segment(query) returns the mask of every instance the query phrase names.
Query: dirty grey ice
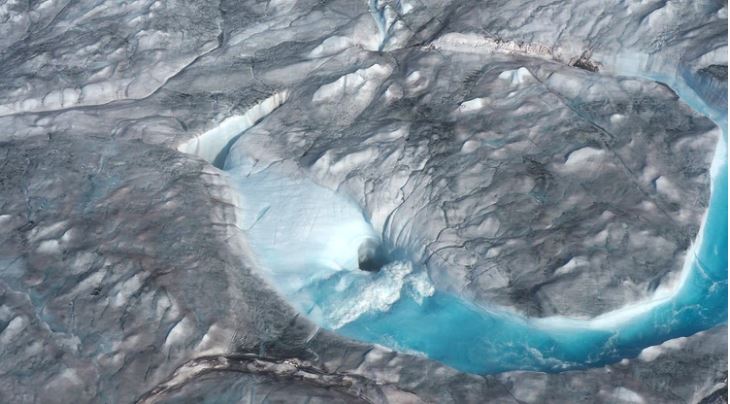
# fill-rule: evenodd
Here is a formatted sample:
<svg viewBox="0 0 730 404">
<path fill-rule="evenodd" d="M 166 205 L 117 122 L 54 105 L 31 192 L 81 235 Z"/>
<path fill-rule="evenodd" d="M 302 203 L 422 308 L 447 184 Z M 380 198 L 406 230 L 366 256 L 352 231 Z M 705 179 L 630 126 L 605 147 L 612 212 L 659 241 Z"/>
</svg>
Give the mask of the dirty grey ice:
<svg viewBox="0 0 730 404">
<path fill-rule="evenodd" d="M 724 324 L 648 347 L 620 361 L 562 371 L 525 369 L 475 373 L 425 353 L 340 332 L 346 324 L 388 311 L 409 293 L 418 301 L 440 293 L 528 318 L 590 319 L 644 301 L 676 284 L 709 204 L 712 157 L 723 130 L 695 105 L 727 114 L 727 1 L 685 0 L 492 0 L 488 1 L 358 0 L 180 1 L 0 0 L 0 401 L 9 403 L 328 402 L 413 403 L 727 403 L 727 328 Z M 353 277 L 378 281 L 349 284 L 343 301 L 308 293 L 333 275 L 298 271 L 326 258 L 333 273 L 353 269 Z M 697 98 L 688 101 L 677 94 L 685 89 Z"/>
</svg>

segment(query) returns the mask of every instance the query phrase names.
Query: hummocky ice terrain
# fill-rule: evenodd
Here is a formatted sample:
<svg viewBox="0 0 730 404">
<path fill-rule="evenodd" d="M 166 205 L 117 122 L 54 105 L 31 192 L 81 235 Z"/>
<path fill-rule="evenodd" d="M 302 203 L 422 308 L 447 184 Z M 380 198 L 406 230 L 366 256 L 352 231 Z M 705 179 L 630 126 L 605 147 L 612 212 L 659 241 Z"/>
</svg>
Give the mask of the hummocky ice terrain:
<svg viewBox="0 0 730 404">
<path fill-rule="evenodd" d="M 388 311 L 402 299 L 444 293 L 531 319 L 566 317 L 583 321 L 669 294 L 681 283 L 711 199 L 711 166 L 726 173 L 723 137 L 727 126 L 727 3 L 711 1 L 490 1 L 486 2 L 354 1 L 137 2 L 50 1 L 0 3 L 0 287 L 0 400 L 6 402 L 505 402 L 715 403 L 727 401 L 727 310 L 715 312 L 714 327 L 667 341 L 599 367 L 555 373 L 520 371 L 485 374 L 464 373 L 397 344 L 340 335 L 346 324 Z M 382 244 L 392 261 L 406 262 L 372 274 L 377 281 L 342 285 L 350 300 L 295 300 L 311 273 L 271 271 L 326 256 L 328 269 L 358 268 L 358 249 L 366 238 Z M 727 260 L 710 267 L 727 289 Z M 272 212 L 313 211 L 282 222 Z M 727 190 L 714 187 L 711 200 L 727 203 Z M 323 236 L 343 244 L 319 244 Z"/>
</svg>

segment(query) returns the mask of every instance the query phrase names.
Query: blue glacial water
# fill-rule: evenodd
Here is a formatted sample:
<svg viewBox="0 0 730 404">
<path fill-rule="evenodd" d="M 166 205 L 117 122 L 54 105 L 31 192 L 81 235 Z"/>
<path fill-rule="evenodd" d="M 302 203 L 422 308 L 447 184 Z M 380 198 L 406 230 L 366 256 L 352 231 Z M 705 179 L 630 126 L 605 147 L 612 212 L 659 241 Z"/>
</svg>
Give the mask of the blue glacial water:
<svg viewBox="0 0 730 404">
<path fill-rule="evenodd" d="M 588 320 L 561 317 L 529 318 L 499 307 L 480 307 L 460 297 L 438 291 L 431 284 L 424 269 L 406 261 L 395 261 L 376 274 L 357 270 L 357 248 L 364 240 L 380 238 L 354 202 L 308 180 L 289 175 L 286 167 L 274 166 L 260 172 L 244 157 L 233 152 L 225 166 L 239 188 L 242 208 L 238 225 L 245 230 L 263 274 L 294 307 L 322 326 L 355 339 L 380 344 L 400 351 L 420 354 L 467 372 L 488 373 L 512 370 L 558 371 L 599 366 L 635 356 L 643 349 L 680 336 L 686 336 L 728 322 L 727 258 L 727 111 L 709 110 L 693 93 L 684 95 L 681 88 L 678 93 L 695 109 L 713 119 L 724 131 L 712 166 L 711 201 L 700 233 L 686 261 L 682 279 L 677 289 Z"/>
</svg>

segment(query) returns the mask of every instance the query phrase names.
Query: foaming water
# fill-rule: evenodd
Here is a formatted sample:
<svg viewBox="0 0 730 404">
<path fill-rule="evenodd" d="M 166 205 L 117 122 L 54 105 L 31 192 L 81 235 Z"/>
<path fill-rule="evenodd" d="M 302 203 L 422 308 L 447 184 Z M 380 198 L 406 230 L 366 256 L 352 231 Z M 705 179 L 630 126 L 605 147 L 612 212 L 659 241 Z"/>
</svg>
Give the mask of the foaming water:
<svg viewBox="0 0 730 404">
<path fill-rule="evenodd" d="M 265 276 L 297 309 L 322 326 L 356 339 L 376 343 L 406 352 L 421 354 L 467 372 L 488 373 L 512 370 L 561 371 L 602 365 L 638 355 L 641 350 L 673 338 L 690 335 L 727 321 L 727 111 L 717 111 L 707 106 L 691 90 L 679 87 L 678 92 L 693 108 L 714 120 L 724 130 L 712 164 L 711 200 L 696 241 L 688 255 L 680 282 L 674 290 L 588 320 L 563 317 L 527 318 L 500 307 L 480 307 L 460 297 L 435 290 L 425 270 L 407 261 L 393 261 L 376 273 L 358 271 L 357 248 L 367 239 L 381 240 L 356 203 L 307 179 L 290 177 L 284 168 L 276 166 L 255 172 L 247 158 L 232 151 L 225 166 L 240 190 L 241 215 L 238 225 L 245 231 Z"/>
</svg>

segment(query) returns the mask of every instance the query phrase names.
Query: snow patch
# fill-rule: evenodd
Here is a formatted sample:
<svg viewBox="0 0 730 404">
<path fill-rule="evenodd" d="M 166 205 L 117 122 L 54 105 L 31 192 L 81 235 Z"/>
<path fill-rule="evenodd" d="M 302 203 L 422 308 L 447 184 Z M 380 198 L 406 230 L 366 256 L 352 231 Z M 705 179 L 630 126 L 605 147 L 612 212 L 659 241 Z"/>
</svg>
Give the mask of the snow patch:
<svg viewBox="0 0 730 404">
<path fill-rule="evenodd" d="M 584 147 L 570 153 L 564 164 L 567 168 L 581 168 L 588 164 L 593 164 L 601 162 L 605 156 L 605 151 L 603 150 L 590 147 Z"/>
<path fill-rule="evenodd" d="M 414 71 L 408 75 L 405 82 L 408 88 L 410 94 L 414 95 L 428 88 L 429 82 L 428 78 L 419 71 Z"/>
<path fill-rule="evenodd" d="M 515 70 L 511 70 L 503 71 L 498 77 L 503 80 L 510 81 L 511 85 L 516 86 L 527 82 L 534 81 L 534 77 L 527 68 L 521 67 Z"/>
<path fill-rule="evenodd" d="M 194 324 L 187 316 L 181 320 L 171 329 L 166 338 L 163 347 L 169 347 L 180 343 L 192 333 Z"/>
<path fill-rule="evenodd" d="M 682 348 L 687 341 L 687 337 L 681 337 L 666 341 L 659 345 L 649 347 L 642 350 L 638 357 L 638 359 L 645 362 L 649 362 L 653 361 L 665 353 L 671 350 L 678 350 Z"/>
<path fill-rule="evenodd" d="M 196 348 L 197 354 L 201 356 L 216 355 L 221 355 L 226 353 L 228 345 L 235 335 L 231 330 L 222 328 L 217 324 L 212 324 L 206 333 L 202 338 Z"/>
<path fill-rule="evenodd" d="M 318 58 L 333 55 L 353 46 L 353 42 L 351 38 L 340 36 L 333 36 L 326 39 L 319 45 L 310 52 L 309 58 Z"/>
<path fill-rule="evenodd" d="M 632 390 L 628 389 L 624 387 L 619 387 L 613 390 L 613 397 L 620 402 L 625 403 L 629 403 L 644 404 L 646 401 L 637 393 Z"/>
<path fill-rule="evenodd" d="M 27 325 L 27 320 L 22 316 L 16 316 L 9 322 L 5 328 L 0 334 L 0 343 L 6 345 L 17 337 Z"/>
<path fill-rule="evenodd" d="M 555 271 L 555 275 L 561 275 L 571 273 L 575 271 L 578 268 L 582 266 L 586 266 L 591 263 L 584 257 L 572 257 L 567 263 L 560 267 Z"/>
<path fill-rule="evenodd" d="M 403 88 L 399 85 L 394 83 L 389 86 L 386 91 L 384 96 L 387 102 L 391 103 L 400 99 L 404 96 Z"/>
<path fill-rule="evenodd" d="M 469 100 L 465 101 L 460 104 L 456 112 L 459 113 L 466 114 L 482 110 L 489 102 L 489 98 L 476 98 Z"/>
<path fill-rule="evenodd" d="M 123 306 L 128 303 L 129 298 L 137 292 L 142 286 L 142 280 L 140 274 L 136 274 L 125 281 L 121 283 L 116 286 L 117 292 L 114 296 L 112 303 L 112 307 L 118 308 Z"/>
<path fill-rule="evenodd" d="M 670 180 L 663 176 L 659 176 L 655 181 L 656 188 L 658 192 L 667 196 L 671 199 L 679 201 L 681 198 L 681 194 L 678 188 L 673 184 L 672 184 Z"/>
<path fill-rule="evenodd" d="M 58 240 L 46 240 L 42 242 L 38 245 L 37 252 L 41 254 L 55 254 L 60 252 L 60 244 Z"/>
<path fill-rule="evenodd" d="M 461 152 L 466 154 L 471 153 L 479 148 L 481 144 L 481 142 L 474 140 L 468 140 L 462 145 Z"/>
</svg>

